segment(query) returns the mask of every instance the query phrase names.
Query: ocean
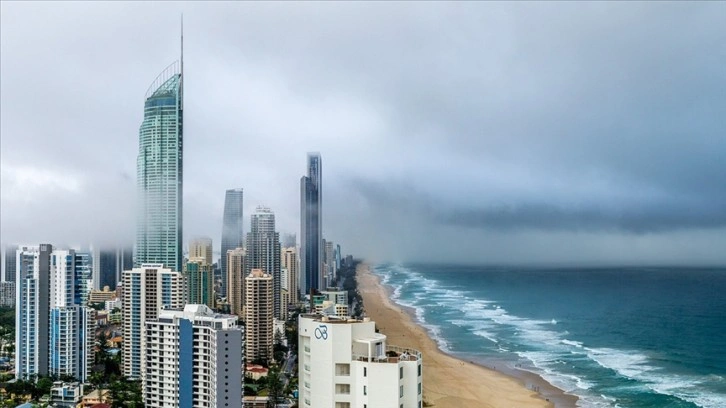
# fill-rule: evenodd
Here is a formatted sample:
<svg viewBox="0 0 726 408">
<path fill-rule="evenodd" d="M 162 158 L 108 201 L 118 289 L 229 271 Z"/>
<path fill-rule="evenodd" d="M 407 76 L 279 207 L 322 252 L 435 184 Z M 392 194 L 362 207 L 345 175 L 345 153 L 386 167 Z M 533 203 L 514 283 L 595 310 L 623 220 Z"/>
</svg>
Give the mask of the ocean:
<svg viewBox="0 0 726 408">
<path fill-rule="evenodd" d="M 380 264 L 371 269 L 393 290 L 393 301 L 414 309 L 417 321 L 426 328 L 444 352 L 491 367 L 497 365 L 534 372 L 564 391 L 579 397 L 578 407 L 642 407 L 687 408 L 692 407 L 725 408 L 726 402 L 726 268 L 529 268 L 407 264 Z"/>
</svg>

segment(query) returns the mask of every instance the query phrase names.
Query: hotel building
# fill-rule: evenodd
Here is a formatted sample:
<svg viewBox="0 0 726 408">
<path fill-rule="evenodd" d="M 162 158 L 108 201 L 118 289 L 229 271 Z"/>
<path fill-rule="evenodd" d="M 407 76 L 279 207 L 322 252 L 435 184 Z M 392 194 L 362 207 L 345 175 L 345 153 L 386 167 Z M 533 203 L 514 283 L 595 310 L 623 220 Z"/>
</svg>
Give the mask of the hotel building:
<svg viewBox="0 0 726 408">
<path fill-rule="evenodd" d="M 384 334 L 375 332 L 375 323 L 367 319 L 361 320 L 336 319 L 315 315 L 300 315 L 298 319 L 299 397 L 300 408 L 333 407 L 337 408 L 366 407 L 374 408 L 381 407 L 420 408 L 422 404 L 422 354 L 415 350 L 388 345 Z"/>
<path fill-rule="evenodd" d="M 144 402 L 147 408 L 177 407 L 182 408 L 242 408 L 244 381 L 244 329 L 237 325 L 237 316 L 217 314 L 205 305 L 186 305 L 183 310 L 164 310 L 160 312 L 158 318 L 147 320 L 145 334 L 147 351 L 145 355 Z"/>
<path fill-rule="evenodd" d="M 183 60 L 167 67 L 155 80 L 146 92 L 144 107 L 144 117 L 139 130 L 139 147 L 137 161 L 137 179 L 138 201 L 136 243 L 134 250 L 134 264 L 137 268 L 146 263 L 162 264 L 173 271 L 180 271 L 182 267 L 183 167 Z"/>
</svg>

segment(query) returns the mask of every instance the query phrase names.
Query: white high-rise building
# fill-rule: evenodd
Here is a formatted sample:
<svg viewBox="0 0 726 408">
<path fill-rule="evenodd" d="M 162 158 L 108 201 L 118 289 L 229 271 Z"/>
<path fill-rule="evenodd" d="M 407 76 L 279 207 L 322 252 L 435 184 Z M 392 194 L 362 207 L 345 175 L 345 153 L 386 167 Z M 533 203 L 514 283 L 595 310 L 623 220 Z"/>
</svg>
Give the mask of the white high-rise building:
<svg viewBox="0 0 726 408">
<path fill-rule="evenodd" d="M 73 306 L 59 306 L 51 308 L 50 312 L 49 335 L 50 347 L 49 368 L 49 374 L 57 376 L 67 375 L 74 377 L 82 382 L 86 382 L 90 375 L 94 360 L 95 334 L 95 326 L 94 311 L 89 308 L 75 305 Z"/>
<path fill-rule="evenodd" d="M 32 247 L 26 246 L 19 247 L 16 253 L 16 329 L 15 377 L 19 379 L 27 379 L 34 375 L 48 375 L 49 343 L 48 330 L 50 303 L 50 269 L 52 245 L 46 244 Z"/>
<path fill-rule="evenodd" d="M 422 354 L 416 350 L 387 345 L 386 336 L 375 331 L 375 322 L 368 320 L 354 320 L 336 319 L 314 315 L 300 315 L 298 320 L 299 396 L 299 407 L 304 408 L 332 407 L 339 408 L 364 407 L 420 408 L 422 404 Z"/>
<path fill-rule="evenodd" d="M 35 247 L 20 247 L 16 254 L 16 266 L 18 285 L 16 292 L 16 343 L 17 347 L 16 360 L 16 378 L 28 378 L 34 375 L 70 375 L 84 382 L 90 373 L 93 362 L 94 326 L 93 311 L 84 306 L 87 301 L 91 278 L 91 254 L 69 250 L 54 249 L 51 245 L 43 244 Z"/>
<path fill-rule="evenodd" d="M 144 325 L 147 320 L 156 319 L 161 309 L 180 309 L 183 305 L 183 278 L 181 273 L 164 267 L 163 264 L 144 264 L 137 268 L 123 272 L 123 375 L 132 378 L 142 378 L 144 374 L 143 364 L 145 360 L 146 338 L 144 331 Z"/>
<path fill-rule="evenodd" d="M 184 310 L 162 310 L 157 318 L 146 321 L 146 344 L 144 390 L 144 404 L 149 408 L 175 407 L 186 408 L 242 408 L 244 381 L 244 329 L 237 325 L 237 316 L 217 314 L 205 305 L 186 305 Z"/>
</svg>

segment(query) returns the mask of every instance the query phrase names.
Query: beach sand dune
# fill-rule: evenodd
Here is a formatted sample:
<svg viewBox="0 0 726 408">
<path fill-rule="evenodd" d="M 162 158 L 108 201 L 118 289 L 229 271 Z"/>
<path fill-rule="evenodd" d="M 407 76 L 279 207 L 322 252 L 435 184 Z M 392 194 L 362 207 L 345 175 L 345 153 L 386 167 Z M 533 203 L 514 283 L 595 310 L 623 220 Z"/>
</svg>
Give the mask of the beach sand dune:
<svg viewBox="0 0 726 408">
<path fill-rule="evenodd" d="M 388 344 L 417 349 L 423 354 L 423 393 L 424 403 L 437 408 L 471 408 L 494 407 L 499 408 L 554 407 L 553 403 L 546 400 L 516 379 L 479 365 L 457 359 L 441 352 L 425 330 L 414 322 L 409 314 L 390 300 L 390 294 L 380 282 L 378 276 L 371 273 L 368 265 L 360 264 L 356 272 L 359 290 L 363 299 L 366 315 L 376 322 L 376 326 L 388 339 Z M 575 406 L 575 398 L 573 397 L 563 404 L 558 403 L 557 406 Z"/>
</svg>

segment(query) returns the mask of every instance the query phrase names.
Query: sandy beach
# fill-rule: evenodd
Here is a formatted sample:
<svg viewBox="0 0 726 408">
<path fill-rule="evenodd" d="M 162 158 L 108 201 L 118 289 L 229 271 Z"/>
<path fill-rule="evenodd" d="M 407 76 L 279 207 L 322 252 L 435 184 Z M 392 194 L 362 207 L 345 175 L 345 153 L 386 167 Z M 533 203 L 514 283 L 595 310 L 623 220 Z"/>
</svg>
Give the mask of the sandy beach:
<svg viewBox="0 0 726 408">
<path fill-rule="evenodd" d="M 390 300 L 390 291 L 381 284 L 378 277 L 371 273 L 368 264 L 359 264 L 357 271 L 358 288 L 363 299 L 366 315 L 376 322 L 376 326 L 388 339 L 388 344 L 417 349 L 423 353 L 423 392 L 424 402 L 437 408 L 472 408 L 493 407 L 500 408 L 519 407 L 575 407 L 576 397 L 568 395 L 531 373 L 519 372 L 516 378 L 479 365 L 457 359 L 440 351 L 436 343 L 428 335 L 425 329 L 415 323 L 409 311 L 404 310 Z M 527 387 L 539 387 L 540 394 Z"/>
</svg>

